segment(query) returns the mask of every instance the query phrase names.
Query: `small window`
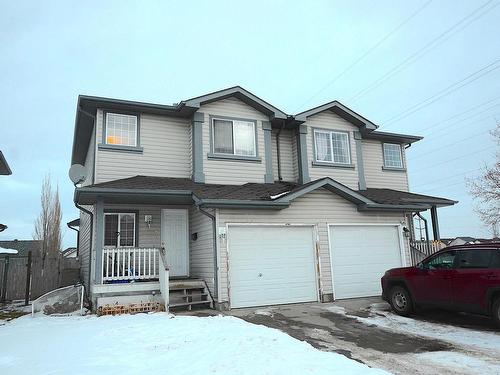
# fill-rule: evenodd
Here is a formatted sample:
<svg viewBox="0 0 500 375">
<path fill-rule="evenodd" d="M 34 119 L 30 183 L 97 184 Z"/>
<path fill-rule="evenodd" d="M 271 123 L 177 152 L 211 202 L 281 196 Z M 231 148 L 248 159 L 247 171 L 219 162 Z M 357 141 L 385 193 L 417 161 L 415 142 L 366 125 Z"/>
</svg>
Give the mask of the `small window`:
<svg viewBox="0 0 500 375">
<path fill-rule="evenodd" d="M 314 133 L 315 149 L 316 153 L 315 157 L 317 162 L 326 162 L 340 164 L 350 164 L 351 162 L 349 142 L 349 138 L 348 133 L 335 131 L 315 130 Z"/>
<path fill-rule="evenodd" d="M 455 251 L 450 251 L 438 255 L 423 263 L 424 268 L 429 270 L 448 269 L 454 268 L 455 257 L 456 253 Z"/>
<path fill-rule="evenodd" d="M 131 247 L 135 246 L 135 214 L 131 213 L 105 213 L 104 230 L 104 246 L 109 247 Z"/>
<path fill-rule="evenodd" d="M 388 168 L 403 168 L 402 149 L 400 144 L 396 144 L 384 143 L 383 146 L 384 162 L 384 166 Z"/>
<path fill-rule="evenodd" d="M 489 268 L 491 260 L 494 250 L 486 249 L 472 249 L 460 251 L 459 264 L 459 268 Z"/>
<path fill-rule="evenodd" d="M 137 126 L 138 120 L 137 116 L 113 113 L 106 113 L 105 126 L 105 138 L 104 143 L 111 145 L 119 145 L 137 147 Z"/>
<path fill-rule="evenodd" d="M 255 122 L 248 121 L 217 119 L 213 119 L 212 129 L 213 139 L 213 152 L 217 154 L 227 154 L 231 155 L 255 157 L 256 155 L 256 143 Z"/>
</svg>

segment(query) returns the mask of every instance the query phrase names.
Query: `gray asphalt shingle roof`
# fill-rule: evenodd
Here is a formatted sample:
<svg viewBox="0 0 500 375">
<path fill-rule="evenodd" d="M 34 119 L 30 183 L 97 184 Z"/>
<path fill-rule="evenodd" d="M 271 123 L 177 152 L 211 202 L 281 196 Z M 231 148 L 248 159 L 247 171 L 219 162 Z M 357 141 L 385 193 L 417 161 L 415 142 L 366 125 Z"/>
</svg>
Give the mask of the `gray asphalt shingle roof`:
<svg viewBox="0 0 500 375">
<path fill-rule="evenodd" d="M 183 191 L 190 191 L 200 199 L 220 199 L 235 200 L 268 201 L 272 200 L 271 197 L 287 193 L 293 193 L 302 190 L 318 181 L 318 180 L 301 185 L 289 182 L 276 182 L 271 184 L 261 183 L 248 183 L 241 185 L 209 184 L 201 183 L 196 183 L 187 178 L 178 178 L 143 176 L 136 176 L 128 178 L 101 183 L 85 187 L 88 188 L 100 188 L 134 190 L 138 189 L 145 190 L 160 190 Z M 380 189 L 370 188 L 366 190 L 352 191 L 362 195 L 375 203 L 394 205 L 423 204 L 451 205 L 457 202 L 448 199 L 389 189 Z"/>
</svg>

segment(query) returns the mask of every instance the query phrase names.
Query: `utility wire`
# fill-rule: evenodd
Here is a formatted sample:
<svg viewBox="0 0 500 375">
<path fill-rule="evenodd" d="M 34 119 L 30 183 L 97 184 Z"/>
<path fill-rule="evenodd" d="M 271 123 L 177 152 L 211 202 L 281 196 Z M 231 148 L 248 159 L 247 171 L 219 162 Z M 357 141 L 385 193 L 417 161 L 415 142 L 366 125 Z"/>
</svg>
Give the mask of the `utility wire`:
<svg viewBox="0 0 500 375">
<path fill-rule="evenodd" d="M 462 115 L 470 112 L 487 104 L 491 103 L 500 99 L 500 95 L 499 97 L 494 98 L 475 106 L 470 107 L 466 110 L 459 113 L 453 115 L 443 120 L 438 121 L 422 129 L 418 129 L 419 133 L 424 131 L 441 125 Z M 467 119 L 474 117 L 500 105 L 500 102 L 494 105 L 480 111 L 464 119 L 456 121 L 453 124 L 464 121 Z"/>
<path fill-rule="evenodd" d="M 452 178 L 460 176 L 464 176 L 470 173 L 471 173 L 482 170 L 479 168 L 471 170 L 462 173 L 456 174 L 438 179 L 433 180 L 430 182 L 428 182 L 423 184 L 419 184 L 415 186 L 412 187 L 414 188 L 418 188 L 422 186 L 425 186 L 435 184 L 433 183 L 451 179 Z"/>
<path fill-rule="evenodd" d="M 472 155 L 475 155 L 491 149 L 496 147 L 496 144 L 492 146 L 488 147 L 481 150 L 477 150 L 473 152 L 461 155 L 461 156 L 454 158 L 445 160 L 439 163 L 436 163 L 432 164 L 432 168 L 433 167 L 445 164 L 452 161 L 458 160 L 465 157 Z M 415 171 L 413 172 L 415 173 L 429 170 L 429 166 L 426 167 Z"/>
<path fill-rule="evenodd" d="M 382 129 L 385 125 L 397 122 L 426 107 L 447 96 L 461 88 L 472 83 L 486 75 L 500 68 L 500 59 L 497 60 L 468 75 L 462 79 L 452 84 L 435 94 L 412 106 L 403 111 L 399 114 L 387 119 L 381 127 Z"/>
<path fill-rule="evenodd" d="M 500 4 L 500 2 L 493 3 L 488 9 L 493 0 L 489 0 L 464 17 L 459 21 L 433 39 L 421 48 L 405 59 L 400 63 L 365 88 L 359 91 L 347 101 L 355 101 L 373 90 L 393 76 L 412 64 L 432 49 L 443 43 L 452 36 L 492 10 L 494 8 Z"/>
<path fill-rule="evenodd" d="M 475 134 L 451 143 L 445 144 L 441 146 L 438 148 L 431 149 L 430 151 L 425 151 L 424 153 L 418 154 L 415 156 L 410 157 L 412 158 L 407 158 L 411 161 L 428 155 L 442 150 L 453 146 L 462 142 L 468 141 L 469 140 L 473 138 L 490 132 L 490 129 Z"/>
<path fill-rule="evenodd" d="M 474 115 L 469 117 L 458 121 L 453 122 L 445 127 L 443 127 L 427 134 L 426 137 L 428 137 L 437 133 L 441 133 L 442 131 L 447 129 L 461 122 L 468 120 L 473 117 L 477 116 L 477 114 Z M 491 119 L 491 117 L 499 116 L 500 114 L 496 113 L 494 114 L 490 114 L 486 116 L 471 122 L 466 125 L 470 125 L 475 124 L 477 123 L 488 119 Z M 497 105 L 496 106 L 500 105 L 500 103 Z M 482 113 L 477 113 L 479 114 L 483 113 L 481 112 Z"/>
<path fill-rule="evenodd" d="M 427 188 L 423 189 L 424 193 L 429 192 L 427 191 L 432 191 L 442 189 L 447 189 L 451 186 L 455 186 L 459 185 L 464 184 L 464 181 L 460 181 L 452 184 L 448 184 L 445 186 L 441 186 L 428 189 Z"/>
<path fill-rule="evenodd" d="M 326 84 L 317 92 L 308 99 L 301 105 L 297 108 L 296 112 L 301 109 L 307 104 L 314 99 L 323 92 L 336 82 L 342 77 L 350 71 L 370 54 L 379 47 L 388 39 L 397 32 L 405 25 L 427 7 L 433 0 L 429 0 L 417 9 L 388 33 L 378 41 L 354 61 L 342 71 Z"/>
</svg>

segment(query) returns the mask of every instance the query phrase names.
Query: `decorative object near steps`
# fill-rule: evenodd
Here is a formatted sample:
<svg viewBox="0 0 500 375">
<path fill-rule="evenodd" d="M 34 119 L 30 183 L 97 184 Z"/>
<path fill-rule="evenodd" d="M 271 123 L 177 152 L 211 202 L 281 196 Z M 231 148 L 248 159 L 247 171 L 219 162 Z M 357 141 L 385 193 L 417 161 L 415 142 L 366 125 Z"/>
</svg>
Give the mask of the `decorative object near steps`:
<svg viewBox="0 0 500 375">
<path fill-rule="evenodd" d="M 157 302 L 142 302 L 144 303 L 123 304 L 119 304 L 100 306 L 97 311 L 97 316 L 109 315 L 132 314 L 140 313 L 157 312 L 165 311 L 165 306 Z"/>
<path fill-rule="evenodd" d="M 206 283 L 204 280 L 187 280 L 170 280 L 169 287 L 169 308 L 174 309 L 183 308 L 187 308 L 187 310 L 192 310 L 193 306 L 203 306 L 213 308 L 213 301 Z"/>
</svg>

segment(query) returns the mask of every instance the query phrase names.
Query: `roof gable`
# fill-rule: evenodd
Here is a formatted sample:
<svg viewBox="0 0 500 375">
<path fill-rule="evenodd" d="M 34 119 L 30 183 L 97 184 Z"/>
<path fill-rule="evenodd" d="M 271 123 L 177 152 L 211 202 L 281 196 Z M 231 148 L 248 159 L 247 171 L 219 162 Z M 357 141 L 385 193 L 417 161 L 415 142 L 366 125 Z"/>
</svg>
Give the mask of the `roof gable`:
<svg viewBox="0 0 500 375">
<path fill-rule="evenodd" d="M 289 117 L 283 112 L 257 96 L 239 86 L 235 86 L 230 88 L 225 89 L 211 93 L 186 100 L 181 103 L 189 107 L 199 108 L 201 105 L 213 102 L 231 97 L 235 97 L 252 107 L 267 115 L 272 119 L 281 119 L 285 120 Z"/>
<path fill-rule="evenodd" d="M 319 113 L 326 111 L 331 111 L 339 116 L 343 118 L 347 121 L 357 126 L 362 129 L 367 130 L 374 130 L 378 128 L 378 126 L 372 122 L 352 110 L 338 101 L 333 101 L 311 109 L 300 113 L 294 116 L 296 120 L 304 122 L 308 119 L 307 118 Z"/>
</svg>

